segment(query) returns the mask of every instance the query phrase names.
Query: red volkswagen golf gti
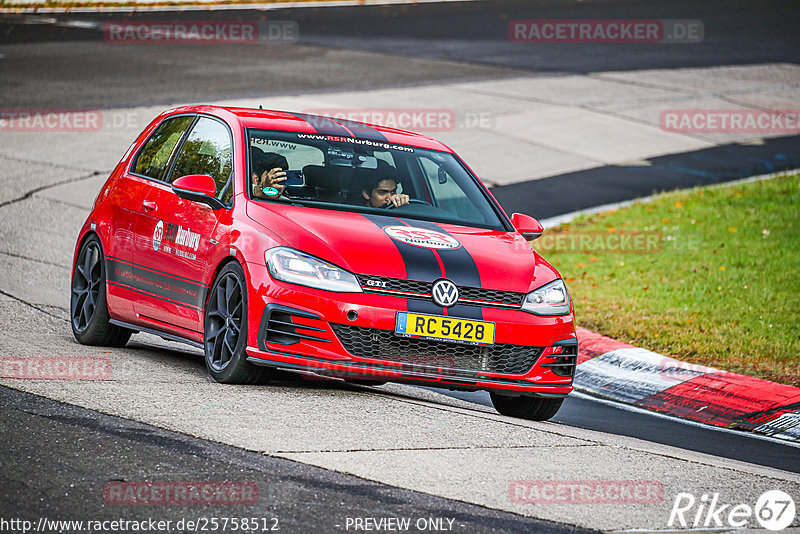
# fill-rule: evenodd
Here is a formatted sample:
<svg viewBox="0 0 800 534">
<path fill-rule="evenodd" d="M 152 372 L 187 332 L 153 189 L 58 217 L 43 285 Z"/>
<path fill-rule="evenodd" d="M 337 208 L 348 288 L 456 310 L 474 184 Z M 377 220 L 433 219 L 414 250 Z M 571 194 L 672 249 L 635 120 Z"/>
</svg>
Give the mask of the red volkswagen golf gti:
<svg viewBox="0 0 800 534">
<path fill-rule="evenodd" d="M 552 418 L 571 389 L 578 354 L 571 300 L 558 272 L 528 245 L 544 230 L 535 219 L 518 213 L 508 217 L 484 185 L 455 153 L 440 142 L 414 133 L 342 120 L 285 112 L 194 105 L 163 112 L 139 135 L 103 186 L 77 239 L 71 287 L 71 322 L 75 338 L 83 344 L 121 346 L 138 330 L 203 348 L 208 371 L 217 382 L 254 383 L 270 379 L 276 369 L 309 371 L 364 384 L 400 382 L 458 390 L 488 390 L 499 413 L 536 420 Z"/>
</svg>

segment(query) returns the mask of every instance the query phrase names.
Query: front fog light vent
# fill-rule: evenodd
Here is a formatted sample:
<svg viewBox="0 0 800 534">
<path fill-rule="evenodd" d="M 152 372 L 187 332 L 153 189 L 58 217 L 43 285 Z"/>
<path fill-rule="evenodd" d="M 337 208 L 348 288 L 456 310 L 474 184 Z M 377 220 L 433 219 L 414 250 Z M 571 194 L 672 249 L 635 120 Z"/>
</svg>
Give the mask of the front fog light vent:
<svg viewBox="0 0 800 534">
<path fill-rule="evenodd" d="M 296 344 L 302 340 L 324 342 L 330 342 L 330 340 L 312 335 L 316 332 L 326 333 L 325 329 L 302 324 L 296 319 L 300 318 L 320 320 L 317 315 L 300 310 L 278 305 L 270 304 L 265 309 L 259 331 L 259 343 L 272 343 L 284 345 Z M 261 350 L 267 350 L 264 346 Z"/>
<path fill-rule="evenodd" d="M 546 351 L 544 357 L 555 361 L 546 363 L 542 363 L 540 367 L 546 367 L 551 369 L 554 374 L 564 377 L 572 377 L 575 373 L 577 362 L 577 350 L 578 346 L 576 340 L 569 340 L 565 342 L 559 342 L 553 345 L 550 350 Z"/>
</svg>

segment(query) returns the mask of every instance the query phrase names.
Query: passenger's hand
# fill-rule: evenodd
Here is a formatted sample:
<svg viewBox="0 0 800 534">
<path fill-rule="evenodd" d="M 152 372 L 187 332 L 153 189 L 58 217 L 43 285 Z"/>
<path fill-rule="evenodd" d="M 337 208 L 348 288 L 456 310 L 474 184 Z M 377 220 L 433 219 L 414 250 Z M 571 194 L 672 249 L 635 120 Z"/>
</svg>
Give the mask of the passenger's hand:
<svg viewBox="0 0 800 534">
<path fill-rule="evenodd" d="M 282 194 L 285 188 L 285 186 L 280 183 L 287 179 L 285 171 L 279 168 L 274 168 L 261 174 L 265 184 L 264 187 L 274 187 Z"/>
</svg>

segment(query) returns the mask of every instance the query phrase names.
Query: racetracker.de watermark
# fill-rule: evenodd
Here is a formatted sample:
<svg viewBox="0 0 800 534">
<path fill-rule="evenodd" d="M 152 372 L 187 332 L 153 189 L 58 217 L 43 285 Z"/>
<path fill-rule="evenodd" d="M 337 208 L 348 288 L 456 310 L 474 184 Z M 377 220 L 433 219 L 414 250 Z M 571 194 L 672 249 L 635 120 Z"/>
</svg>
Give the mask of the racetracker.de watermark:
<svg viewBox="0 0 800 534">
<path fill-rule="evenodd" d="M 9 108 L 0 110 L 0 133 L 23 133 L 27 132 L 40 133 L 52 132 L 83 133 L 97 132 L 106 129 L 125 129 L 140 130 L 142 126 L 151 120 L 151 116 L 145 116 L 140 111 L 122 110 L 101 111 L 94 109 L 74 109 Z"/>
<path fill-rule="evenodd" d="M 314 108 L 303 110 L 303 113 L 341 120 L 372 124 L 393 128 L 421 132 L 448 132 L 457 129 L 491 129 L 494 125 L 494 115 L 488 112 L 467 112 L 459 115 L 453 108 Z M 312 118 L 308 120 L 314 125 L 314 121 L 324 122 L 326 119 L 316 119 Z"/>
<path fill-rule="evenodd" d="M 516 43 L 575 43 L 598 44 L 624 43 L 632 44 L 671 43 L 700 43 L 704 36 L 704 26 L 701 20 L 670 20 L 598 19 L 534 19 L 530 20 L 515 20 L 509 23 L 509 39 Z"/>
<path fill-rule="evenodd" d="M 795 134 L 800 133 L 800 109 L 788 110 L 717 109 L 674 109 L 662 111 L 660 115 L 660 126 L 663 131 L 683 133 L 790 133 Z"/>
<path fill-rule="evenodd" d="M 103 31 L 105 41 L 112 44 L 250 44 L 260 42 L 287 43 L 296 43 L 299 38 L 299 26 L 296 21 L 288 20 L 255 22 L 251 21 L 168 21 L 110 21 L 105 24 Z"/>
<path fill-rule="evenodd" d="M 257 503 L 259 498 L 259 491 L 256 483 L 245 481 L 236 482 L 230 481 L 164 481 L 160 482 L 144 481 L 134 481 L 128 482 L 112 481 L 105 484 L 103 491 L 104 501 L 110 505 L 147 505 L 152 506 L 173 505 L 177 506 L 192 505 L 220 506 L 225 505 L 252 505 Z"/>
<path fill-rule="evenodd" d="M 711 373 L 723 375 L 729 373 L 756 376 L 779 376 L 789 380 L 797 380 L 800 376 L 800 364 L 793 364 L 785 362 L 765 361 L 747 363 L 727 364 L 725 370 L 716 369 L 698 364 L 694 364 L 665 357 L 658 362 L 658 371 L 661 378 L 668 381 L 682 382 L 697 376 Z"/>
<path fill-rule="evenodd" d="M 648 231 L 637 231 L 620 230 L 613 233 L 607 232 L 585 232 L 565 231 L 544 233 L 534 244 L 535 248 L 542 253 L 582 253 L 601 254 L 605 253 L 618 254 L 644 254 L 660 252 L 663 248 L 663 237 L 660 233 Z"/>
<path fill-rule="evenodd" d="M 387 381 L 389 377 L 368 372 L 373 370 L 391 374 L 435 374 L 441 376 L 457 376 L 459 367 L 457 361 L 450 356 L 433 355 L 421 355 L 407 359 L 398 366 L 389 366 L 385 364 L 376 364 L 365 363 L 355 368 L 344 367 L 329 369 L 313 368 L 309 367 L 300 374 L 304 380 L 317 381 L 321 378 L 328 379 L 357 380 L 363 382 L 373 381 L 378 382 Z"/>
<path fill-rule="evenodd" d="M 512 503 L 523 504 L 653 504 L 660 503 L 664 497 L 664 491 L 663 486 L 660 482 L 651 480 L 529 480 L 527 481 L 512 481 L 509 486 L 509 498 Z"/>
<path fill-rule="evenodd" d="M 0 378 L 31 380 L 106 380 L 110 378 L 112 370 L 110 358 L 101 356 L 97 357 L 52 357 L 23 356 L 19 357 L 0 357 Z"/>
<path fill-rule="evenodd" d="M 0 132 L 88 132 L 99 131 L 103 124 L 103 115 L 101 111 L 94 109 L 33 109 L 11 108 L 0 110 Z"/>
</svg>

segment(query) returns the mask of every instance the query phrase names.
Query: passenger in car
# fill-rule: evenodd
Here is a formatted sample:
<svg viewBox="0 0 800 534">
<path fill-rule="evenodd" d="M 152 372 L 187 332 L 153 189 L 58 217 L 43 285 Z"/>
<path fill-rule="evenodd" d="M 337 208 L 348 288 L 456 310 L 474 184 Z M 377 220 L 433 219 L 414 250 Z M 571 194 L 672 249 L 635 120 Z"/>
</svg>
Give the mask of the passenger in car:
<svg viewBox="0 0 800 534">
<path fill-rule="evenodd" d="M 286 174 L 284 171 L 289 167 L 287 159 L 282 155 L 275 153 L 266 153 L 257 147 L 251 147 L 251 160 L 253 192 L 254 197 L 259 198 L 275 198 L 283 194 L 285 186 L 280 183 L 286 180 Z M 274 190 L 270 192 L 270 187 Z"/>
</svg>

